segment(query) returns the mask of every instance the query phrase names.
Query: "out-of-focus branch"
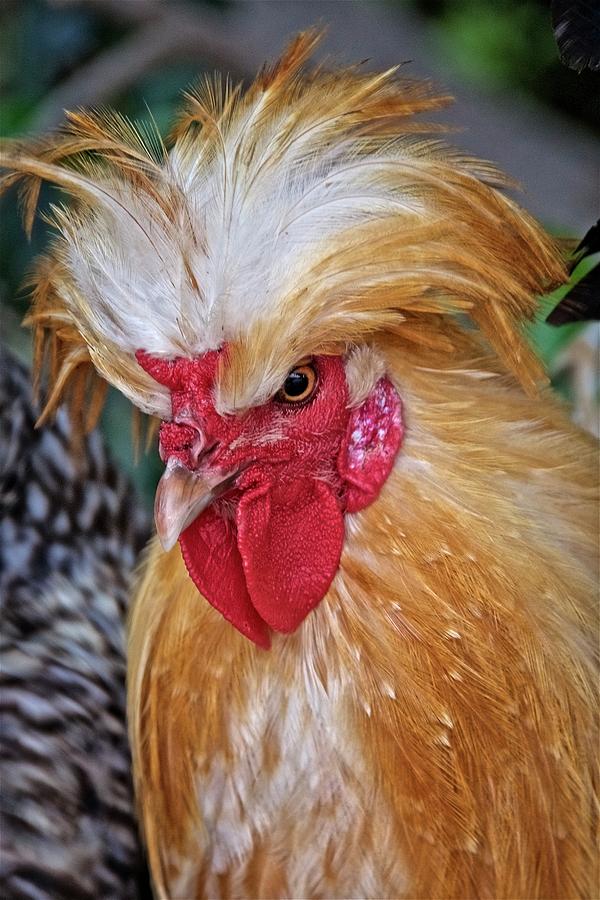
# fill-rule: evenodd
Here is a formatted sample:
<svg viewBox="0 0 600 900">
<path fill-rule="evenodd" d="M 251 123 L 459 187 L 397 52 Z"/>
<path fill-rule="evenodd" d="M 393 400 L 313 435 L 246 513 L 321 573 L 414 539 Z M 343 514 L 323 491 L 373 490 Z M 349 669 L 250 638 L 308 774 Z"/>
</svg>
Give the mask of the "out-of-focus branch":
<svg viewBox="0 0 600 900">
<path fill-rule="evenodd" d="M 94 9 L 114 22 L 125 25 L 136 25 L 143 24 L 162 13 L 167 5 L 164 0 L 84 0 L 86 9 Z M 82 6 L 82 0 L 47 0 L 49 6 L 59 10 Z"/>
<path fill-rule="evenodd" d="M 33 131 L 41 131 L 55 127 L 62 121 L 65 109 L 83 106 L 95 106 L 111 100 L 145 74 L 168 61 L 195 60 L 199 65 L 206 62 L 239 73 L 252 70 L 255 56 L 236 44 L 225 32 L 221 18 L 208 10 L 200 11 L 183 3 L 165 3 L 158 0 L 87 0 L 86 6 L 92 7 L 117 22 L 134 26 L 134 30 L 115 45 L 106 50 L 81 67 L 48 94 L 32 123 Z M 62 7 L 80 4 L 80 0 L 53 0 L 52 6 Z M 235 46 L 235 59 L 232 52 Z"/>
</svg>

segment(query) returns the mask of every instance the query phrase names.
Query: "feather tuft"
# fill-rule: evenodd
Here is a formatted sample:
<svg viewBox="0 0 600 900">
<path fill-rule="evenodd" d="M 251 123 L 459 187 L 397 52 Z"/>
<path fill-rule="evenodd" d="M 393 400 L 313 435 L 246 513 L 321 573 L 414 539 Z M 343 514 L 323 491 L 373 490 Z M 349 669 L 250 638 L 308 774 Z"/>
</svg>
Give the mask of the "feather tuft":
<svg viewBox="0 0 600 900">
<path fill-rule="evenodd" d="M 393 332 L 399 344 L 449 347 L 443 322 L 458 313 L 468 316 L 499 358 L 499 365 L 532 394 L 544 383 L 544 374 L 521 334 L 522 322 L 534 316 L 537 295 L 566 278 L 558 250 L 531 219 L 501 192 L 510 182 L 492 166 L 449 149 L 417 115 L 442 109 L 451 99 L 430 84 L 401 77 L 396 69 L 373 74 L 356 67 L 329 72 L 320 67 L 302 76 L 301 69 L 321 36 L 315 29 L 298 36 L 275 65 L 265 68 L 245 93 L 231 82 L 207 78 L 189 94 L 167 148 L 152 128 L 141 129 L 111 111 L 72 111 L 62 132 L 36 144 L 6 144 L 4 188 L 20 181 L 25 225 L 30 230 L 42 180 L 51 181 L 73 198 L 69 204 L 53 206 L 49 217 L 59 235 L 51 253 L 54 264 L 41 277 L 30 321 L 49 335 L 68 328 L 67 344 L 84 348 L 101 376 L 122 390 L 142 410 L 161 417 L 170 415 L 169 393 L 138 366 L 134 355 L 141 348 L 158 357 L 192 356 L 228 343 L 233 347 L 219 386 L 220 408 L 232 411 L 265 401 L 297 359 L 326 347 L 356 345 Z M 57 337 L 58 360 L 83 359 L 84 354 L 64 355 Z M 71 379 L 54 372 L 63 389 Z"/>
</svg>

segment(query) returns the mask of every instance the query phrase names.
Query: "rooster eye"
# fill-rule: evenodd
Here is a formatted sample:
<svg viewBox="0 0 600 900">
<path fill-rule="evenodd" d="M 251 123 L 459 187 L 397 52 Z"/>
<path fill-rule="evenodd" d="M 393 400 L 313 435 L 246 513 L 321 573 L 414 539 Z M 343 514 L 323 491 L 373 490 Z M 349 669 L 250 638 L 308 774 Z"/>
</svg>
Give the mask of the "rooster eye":
<svg viewBox="0 0 600 900">
<path fill-rule="evenodd" d="M 309 399 L 315 390 L 317 383 L 317 375 L 314 368 L 310 363 L 298 366 L 289 372 L 282 387 L 275 396 L 275 401 L 286 403 L 298 403 L 303 402 Z"/>
</svg>

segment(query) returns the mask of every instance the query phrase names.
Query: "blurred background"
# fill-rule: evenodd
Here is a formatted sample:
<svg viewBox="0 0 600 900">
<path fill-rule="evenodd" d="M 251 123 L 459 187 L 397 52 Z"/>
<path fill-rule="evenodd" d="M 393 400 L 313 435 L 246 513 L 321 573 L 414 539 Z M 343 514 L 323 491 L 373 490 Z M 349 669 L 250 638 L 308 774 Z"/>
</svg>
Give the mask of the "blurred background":
<svg viewBox="0 0 600 900">
<path fill-rule="evenodd" d="M 236 79 L 249 80 L 264 60 L 275 57 L 293 33 L 317 22 L 329 28 L 317 57 L 335 63 L 365 60 L 373 70 L 401 63 L 406 74 L 429 77 L 455 95 L 455 107 L 436 117 L 456 129 L 449 139 L 470 152 L 496 162 L 523 186 L 518 200 L 558 236 L 580 239 L 597 218 L 600 205 L 600 92 L 597 73 L 573 71 L 560 62 L 551 25 L 549 3 L 540 0 L 264 0 L 4 0 L 0 6 L 1 107 L 0 122 L 3 137 L 33 135 L 60 126 L 64 108 L 111 105 L 136 121 L 153 117 L 163 133 L 167 133 L 182 90 L 194 83 L 200 72 L 225 69 Z M 531 338 L 545 358 L 555 385 L 573 406 L 576 419 L 591 431 L 598 431 L 598 326 L 578 322 L 555 329 L 542 321 L 561 296 L 560 292 L 541 301 L 539 321 L 530 328 Z M 29 243 L 23 235 L 13 191 L 3 199 L 0 238 L 0 293 L 2 338 L 27 361 L 31 340 L 20 324 L 28 306 L 21 284 L 34 256 L 42 250 L 48 234 L 39 220 Z M 153 451 L 133 463 L 127 402 L 112 393 L 101 423 L 113 452 L 131 474 L 149 506 L 160 465 Z M 575 280 L 598 261 L 596 255 L 575 269 Z M 47 187 L 42 196 L 42 206 L 55 191 Z"/>
</svg>

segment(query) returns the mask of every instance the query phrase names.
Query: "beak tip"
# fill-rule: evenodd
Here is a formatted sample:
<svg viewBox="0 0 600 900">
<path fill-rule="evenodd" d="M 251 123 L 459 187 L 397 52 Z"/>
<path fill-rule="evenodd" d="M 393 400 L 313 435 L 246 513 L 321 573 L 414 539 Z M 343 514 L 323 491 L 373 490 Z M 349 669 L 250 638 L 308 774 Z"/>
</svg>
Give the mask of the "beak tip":
<svg viewBox="0 0 600 900">
<path fill-rule="evenodd" d="M 178 535 L 168 535 L 162 534 L 157 528 L 157 535 L 164 552 L 169 552 L 176 544 L 178 539 Z"/>
<path fill-rule="evenodd" d="M 181 465 L 168 463 L 158 485 L 155 498 L 154 513 L 156 532 L 164 551 L 169 552 L 176 544 L 180 535 L 202 511 L 212 498 L 212 484 L 192 473 Z"/>
</svg>

